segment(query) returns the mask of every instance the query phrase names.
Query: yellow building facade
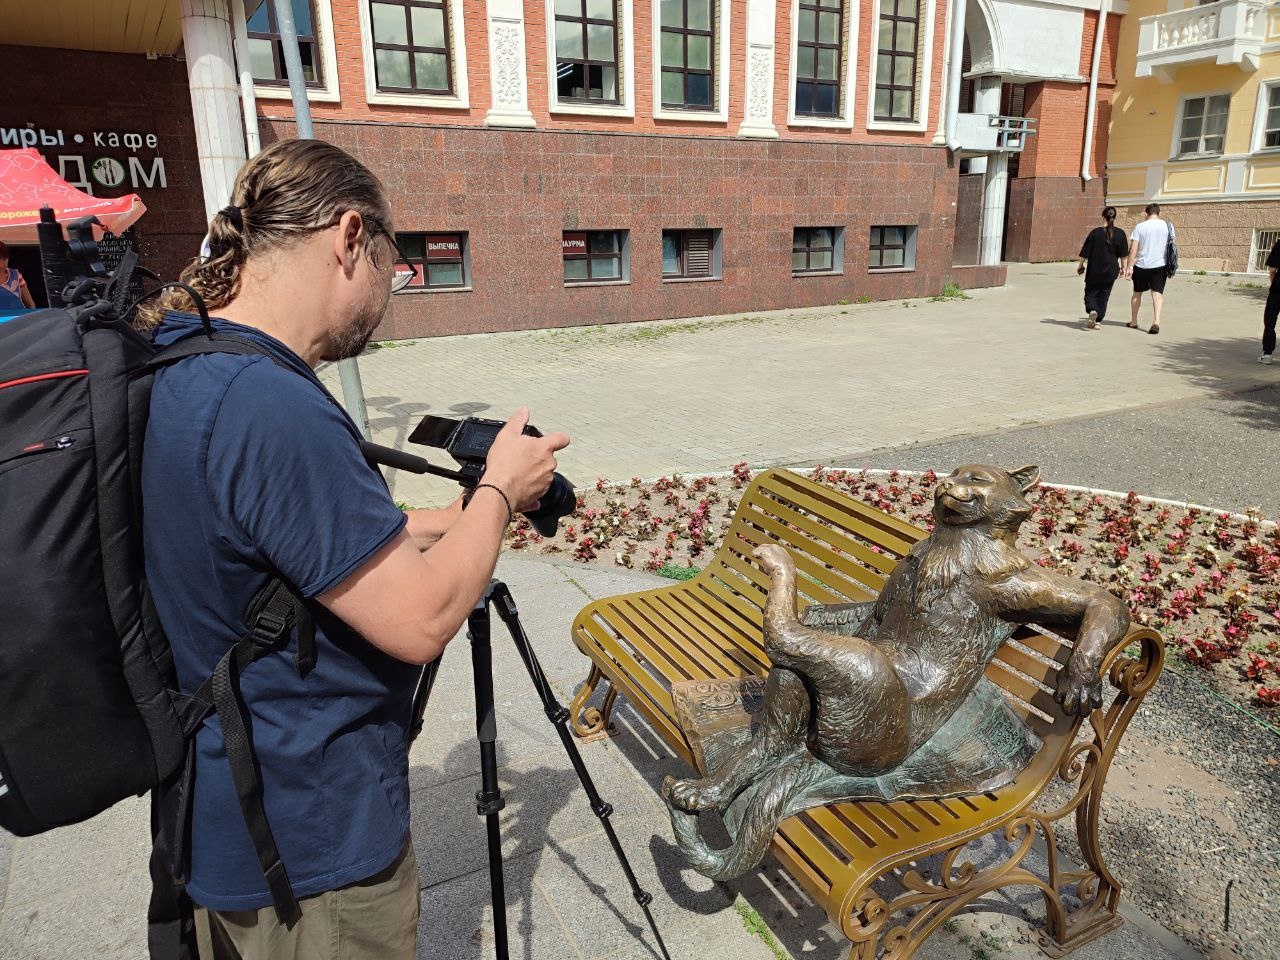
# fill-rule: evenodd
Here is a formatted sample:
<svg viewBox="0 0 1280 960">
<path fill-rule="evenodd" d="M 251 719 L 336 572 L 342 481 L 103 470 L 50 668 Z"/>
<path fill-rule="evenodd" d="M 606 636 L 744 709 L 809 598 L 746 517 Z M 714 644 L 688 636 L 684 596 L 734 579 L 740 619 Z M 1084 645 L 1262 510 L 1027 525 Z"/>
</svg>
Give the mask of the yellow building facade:
<svg viewBox="0 0 1280 960">
<path fill-rule="evenodd" d="M 1270 244 L 1280 237 L 1280 4 L 1249 0 L 1228 0 L 1196 5 L 1190 0 L 1131 0 L 1121 31 L 1106 171 L 1108 201 L 1120 209 L 1120 224 L 1128 229 L 1142 218 L 1144 205 L 1155 200 L 1175 226 L 1184 269 L 1260 271 Z"/>
</svg>

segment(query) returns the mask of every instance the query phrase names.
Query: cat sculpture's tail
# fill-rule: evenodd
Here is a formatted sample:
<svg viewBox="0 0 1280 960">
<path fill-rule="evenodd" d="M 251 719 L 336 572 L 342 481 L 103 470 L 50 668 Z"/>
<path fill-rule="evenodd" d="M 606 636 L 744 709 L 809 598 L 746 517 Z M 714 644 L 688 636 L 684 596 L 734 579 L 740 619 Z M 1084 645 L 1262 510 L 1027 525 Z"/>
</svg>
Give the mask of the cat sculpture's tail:
<svg viewBox="0 0 1280 960">
<path fill-rule="evenodd" d="M 733 839 L 728 848 L 716 849 L 708 845 L 699 832 L 697 815 L 671 806 L 670 815 L 675 839 L 691 866 L 703 875 L 719 882 L 740 877 L 762 861 L 781 822 L 810 805 L 806 794 L 830 771 L 800 748 L 754 785 L 748 788 L 738 802 L 746 805 L 736 823 L 726 822 Z"/>
<path fill-rule="evenodd" d="M 781 756 L 770 754 L 767 771 L 746 788 L 728 813 L 726 824 L 733 836 L 730 846 L 718 850 L 708 845 L 698 830 L 698 815 L 671 805 L 670 812 L 674 837 L 692 867 L 705 876 L 718 881 L 738 878 L 761 862 L 780 823 L 809 805 L 804 795 L 830 771 L 807 751 L 802 735 L 796 737 L 793 746 Z M 795 613 L 795 563 L 782 547 L 768 545 L 757 548 L 753 555 L 770 577 L 771 585 L 764 612 L 764 649 L 776 665 L 787 660 L 786 652 L 808 631 L 798 623 Z"/>
</svg>

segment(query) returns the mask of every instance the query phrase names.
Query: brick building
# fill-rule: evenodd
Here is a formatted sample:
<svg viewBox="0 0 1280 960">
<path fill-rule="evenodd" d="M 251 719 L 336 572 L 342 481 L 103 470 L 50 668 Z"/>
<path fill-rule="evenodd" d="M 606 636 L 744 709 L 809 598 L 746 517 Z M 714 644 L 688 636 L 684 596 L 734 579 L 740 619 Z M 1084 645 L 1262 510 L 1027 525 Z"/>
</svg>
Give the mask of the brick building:
<svg viewBox="0 0 1280 960">
<path fill-rule="evenodd" d="M 1098 0 L 975 0 L 952 7 L 944 0 L 294 0 L 316 134 L 354 152 L 382 178 L 391 194 L 399 240 L 420 274 L 414 286 L 396 296 L 379 335 L 392 338 L 673 317 L 935 294 L 950 276 L 966 286 L 1003 282 L 1002 259 L 1055 259 L 1073 253 L 1067 240 L 1096 215 L 1097 185 L 1081 185 L 1081 139 L 1089 101 Z M 17 18 L 6 54 L 8 95 L 0 105 L 0 130 L 63 131 L 65 143 L 46 151 L 70 177 L 101 193 L 137 190 L 151 209 L 137 227 L 149 260 L 169 273 L 196 249 L 206 215 L 224 204 L 240 156 L 294 130 L 274 10 L 261 0 L 100 0 L 91 19 L 54 11 L 45 22 Z M 157 134 L 154 152 L 117 150 L 92 137 L 101 132 Z M 1009 32 L 1047 26 L 1056 42 L 1047 54 Z M 1098 102 L 1109 102 L 1112 49 L 1108 41 L 1096 85 Z M 96 162 L 113 158 L 129 177 L 98 179 Z M 966 63 L 948 55 L 962 38 Z M 1070 70 L 1055 64 L 1072 43 Z M 1094 126 L 1105 132 L 1107 111 L 1099 108 Z"/>
</svg>

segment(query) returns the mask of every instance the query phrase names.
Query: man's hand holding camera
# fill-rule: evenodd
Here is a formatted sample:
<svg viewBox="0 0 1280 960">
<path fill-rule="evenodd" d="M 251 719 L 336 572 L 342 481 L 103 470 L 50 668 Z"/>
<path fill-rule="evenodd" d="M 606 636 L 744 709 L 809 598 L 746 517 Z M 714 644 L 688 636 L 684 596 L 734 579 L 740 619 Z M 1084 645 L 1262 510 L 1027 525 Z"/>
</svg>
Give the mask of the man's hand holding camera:
<svg viewBox="0 0 1280 960">
<path fill-rule="evenodd" d="M 436 658 L 460 628 L 491 580 L 508 523 L 515 514 L 535 510 L 553 482 L 557 465 L 555 454 L 571 441 L 564 432 L 535 437 L 524 433 L 530 413 L 523 407 L 500 430 L 487 451 L 483 476 L 465 510 L 412 511 L 409 525 L 338 587 L 320 596 L 319 601 L 371 643 L 393 656 L 406 662 L 426 663 Z M 427 543 L 428 527 L 437 539 Z"/>
<path fill-rule="evenodd" d="M 570 437 L 561 431 L 542 437 L 526 436 L 523 432 L 529 420 L 529 410 L 521 407 L 511 418 L 497 436 L 488 454 L 487 467 L 481 483 L 496 486 L 509 500 L 512 513 L 522 513 L 537 509 L 541 497 L 549 488 L 557 468 L 555 453 L 569 445 Z"/>
</svg>

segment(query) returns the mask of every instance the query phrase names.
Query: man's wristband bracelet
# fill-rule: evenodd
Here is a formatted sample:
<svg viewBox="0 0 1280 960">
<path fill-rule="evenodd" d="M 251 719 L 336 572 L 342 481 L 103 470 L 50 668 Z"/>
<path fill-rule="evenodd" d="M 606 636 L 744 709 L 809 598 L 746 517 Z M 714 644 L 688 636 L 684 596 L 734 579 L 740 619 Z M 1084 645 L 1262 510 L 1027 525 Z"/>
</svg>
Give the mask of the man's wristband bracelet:
<svg viewBox="0 0 1280 960">
<path fill-rule="evenodd" d="M 475 487 L 473 493 L 485 488 L 491 489 L 498 493 L 506 506 L 508 514 L 508 525 L 514 520 L 514 512 L 512 508 L 511 501 L 503 490 L 497 486 L 491 483 L 481 483 Z"/>
</svg>

